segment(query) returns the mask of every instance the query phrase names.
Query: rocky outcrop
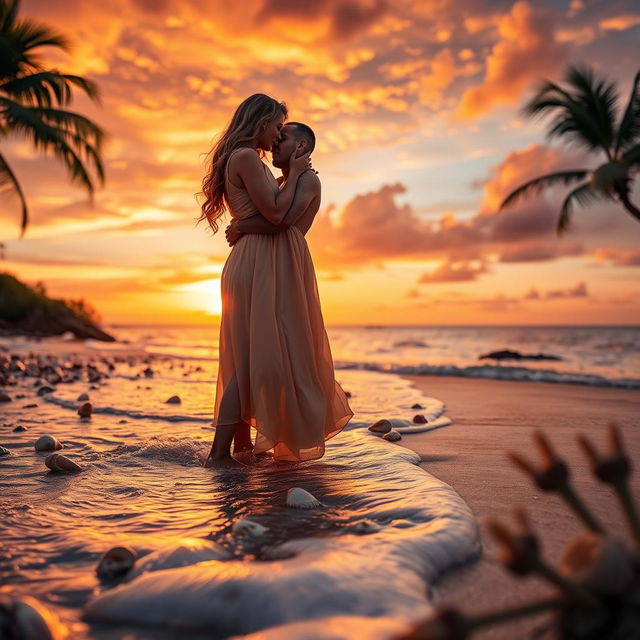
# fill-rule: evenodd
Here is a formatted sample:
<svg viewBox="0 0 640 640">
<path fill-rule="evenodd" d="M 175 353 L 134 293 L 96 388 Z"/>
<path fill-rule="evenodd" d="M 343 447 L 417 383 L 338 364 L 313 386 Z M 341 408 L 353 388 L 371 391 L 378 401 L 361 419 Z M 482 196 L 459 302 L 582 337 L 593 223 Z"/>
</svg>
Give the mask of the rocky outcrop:
<svg viewBox="0 0 640 640">
<path fill-rule="evenodd" d="M 92 339 L 113 342 L 115 338 L 102 330 L 91 318 L 80 314 L 69 306 L 67 302 L 50 298 L 41 290 L 33 289 L 10 274 L 0 272 L 0 335 L 24 335 L 34 337 L 43 337 L 61 335 L 70 331 L 79 339 Z"/>
</svg>

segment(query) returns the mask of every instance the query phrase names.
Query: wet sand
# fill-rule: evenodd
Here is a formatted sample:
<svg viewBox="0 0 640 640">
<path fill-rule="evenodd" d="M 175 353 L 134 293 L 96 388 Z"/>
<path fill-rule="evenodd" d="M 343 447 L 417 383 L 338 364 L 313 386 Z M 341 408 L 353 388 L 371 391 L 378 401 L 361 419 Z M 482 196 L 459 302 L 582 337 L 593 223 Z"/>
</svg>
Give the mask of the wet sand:
<svg viewBox="0 0 640 640">
<path fill-rule="evenodd" d="M 632 477 L 633 491 L 640 497 L 640 391 L 539 383 L 417 376 L 402 376 L 411 381 L 427 395 L 441 399 L 447 406 L 446 414 L 455 422 L 451 426 L 430 432 L 403 436 L 399 443 L 414 450 L 423 457 L 422 468 L 455 488 L 476 514 L 481 530 L 484 556 L 473 565 L 451 572 L 438 582 L 439 604 L 453 605 L 468 613 L 497 609 L 551 593 L 551 588 L 537 578 L 515 579 L 498 563 L 499 549 L 487 533 L 487 518 L 498 518 L 511 525 L 513 505 L 526 507 L 536 531 L 541 534 L 543 555 L 549 560 L 557 561 L 567 540 L 585 530 L 559 497 L 539 491 L 524 474 L 511 465 L 504 453 L 510 449 L 539 460 L 532 438 L 533 429 L 544 428 L 559 452 L 570 464 L 574 485 L 593 512 L 609 530 L 621 532 L 628 540 L 628 530 L 617 501 L 609 489 L 593 478 L 586 460 L 576 441 L 576 434 L 585 433 L 603 451 L 606 446 L 606 424 L 614 419 L 622 429 L 623 438 L 635 461 L 636 471 Z M 473 638 L 492 639 L 526 638 L 535 629 L 549 622 L 544 615 L 529 620 L 498 626 L 476 634 Z"/>
</svg>

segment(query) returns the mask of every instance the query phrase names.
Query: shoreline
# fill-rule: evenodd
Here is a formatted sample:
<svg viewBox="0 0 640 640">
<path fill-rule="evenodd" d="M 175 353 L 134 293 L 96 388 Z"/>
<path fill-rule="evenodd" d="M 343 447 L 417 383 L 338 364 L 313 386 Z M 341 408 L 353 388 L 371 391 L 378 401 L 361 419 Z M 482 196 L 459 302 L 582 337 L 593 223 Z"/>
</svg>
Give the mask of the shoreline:
<svg viewBox="0 0 640 640">
<path fill-rule="evenodd" d="M 475 514 L 479 525 L 483 550 L 481 558 L 474 563 L 446 574 L 437 582 L 438 604 L 455 607 L 467 613 L 488 612 L 542 597 L 554 591 L 539 578 L 516 579 L 499 562 L 499 548 L 487 532 L 486 521 L 494 517 L 513 528 L 513 506 L 525 507 L 541 542 L 543 556 L 555 565 L 567 541 L 586 530 L 559 497 L 539 491 L 527 476 L 513 466 L 506 456 L 506 451 L 516 451 L 537 462 L 540 458 L 531 438 L 535 429 L 544 429 L 560 456 L 569 462 L 572 482 L 591 510 L 607 528 L 629 539 L 628 528 L 613 493 L 593 478 L 589 466 L 576 441 L 578 432 L 587 435 L 600 450 L 606 450 L 606 425 L 613 420 L 621 427 L 623 440 L 637 467 L 640 463 L 640 394 L 637 390 L 552 383 L 402 375 L 428 396 L 436 397 L 445 403 L 452 425 L 435 431 L 404 435 L 399 444 L 416 451 L 422 458 L 421 467 L 456 490 Z M 473 635 L 474 639 L 506 640 L 517 637 L 524 638 L 549 621 L 548 615 L 542 615 L 493 627 Z M 640 478 L 637 470 L 631 477 L 632 491 L 640 498 Z"/>
</svg>

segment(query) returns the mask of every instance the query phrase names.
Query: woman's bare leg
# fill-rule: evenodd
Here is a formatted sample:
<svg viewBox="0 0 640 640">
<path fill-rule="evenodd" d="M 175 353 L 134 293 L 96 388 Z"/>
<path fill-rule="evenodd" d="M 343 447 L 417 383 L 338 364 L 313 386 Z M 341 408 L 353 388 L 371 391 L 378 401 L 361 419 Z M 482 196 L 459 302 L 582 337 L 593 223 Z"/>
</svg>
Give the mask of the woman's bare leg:
<svg viewBox="0 0 640 640">
<path fill-rule="evenodd" d="M 249 452 L 253 450 L 253 443 L 251 439 L 251 428 L 250 424 L 244 421 L 240 421 L 236 427 L 233 442 L 233 454 L 250 451 Z"/>
<path fill-rule="evenodd" d="M 230 453 L 231 445 L 236 429 L 241 428 L 243 423 L 239 418 L 240 414 L 240 407 L 239 392 L 236 375 L 234 374 L 226 388 L 220 406 L 219 416 L 238 416 L 238 421 L 234 423 L 217 425 L 210 453 L 204 466 L 223 467 L 241 467 L 246 466 L 233 458 Z"/>
<path fill-rule="evenodd" d="M 236 428 L 238 427 L 240 423 L 236 423 L 217 426 L 212 446 L 206 462 L 204 466 L 211 467 L 242 467 L 247 466 L 231 457 L 230 449 Z"/>
</svg>

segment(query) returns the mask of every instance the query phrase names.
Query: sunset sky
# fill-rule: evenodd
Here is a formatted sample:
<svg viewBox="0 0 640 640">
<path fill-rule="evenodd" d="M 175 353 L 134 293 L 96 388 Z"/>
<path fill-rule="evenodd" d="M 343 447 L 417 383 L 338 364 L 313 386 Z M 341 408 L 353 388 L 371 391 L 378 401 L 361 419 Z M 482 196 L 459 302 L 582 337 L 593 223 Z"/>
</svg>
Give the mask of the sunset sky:
<svg viewBox="0 0 640 640">
<path fill-rule="evenodd" d="M 22 0 L 21 16 L 43 22 L 67 35 L 75 46 L 71 54 L 42 48 L 49 66 L 96 80 L 102 92 L 101 106 L 80 94 L 70 108 L 91 118 L 109 133 L 104 152 L 106 182 L 90 206 L 86 191 L 71 183 L 61 163 L 34 150 L 29 141 L 16 137 L 3 141 L 3 152 L 21 183 L 30 205 L 31 224 L 20 240 L 18 198 L 0 199 L 0 238 L 6 254 L 0 268 L 31 284 L 42 279 L 50 296 L 88 299 L 108 323 L 214 323 L 220 310 L 219 276 L 229 250 L 222 232 L 213 237 L 206 224 L 195 225 L 206 154 L 238 104 L 251 93 L 264 92 L 287 102 L 290 119 L 310 123 L 319 141 L 312 159 L 323 183 L 323 204 L 308 238 L 314 260 L 326 324 L 637 324 L 640 319 L 640 224 L 616 203 L 577 210 L 571 230 L 559 239 L 554 226 L 567 188 L 555 189 L 499 214 L 496 207 L 509 191 L 527 179 L 558 169 L 596 167 L 604 159 L 545 140 L 545 121 L 523 119 L 521 109 L 538 79 L 560 80 L 568 63 L 590 64 L 619 83 L 622 104 L 626 104 L 633 76 L 640 67 L 640 4 L 635 0 L 508 1 L 482 0 L 246 0 L 242 2 L 155 0 L 114 0 L 98 3 L 81 0 Z M 640 175 L 631 196 L 640 205 Z"/>
</svg>

